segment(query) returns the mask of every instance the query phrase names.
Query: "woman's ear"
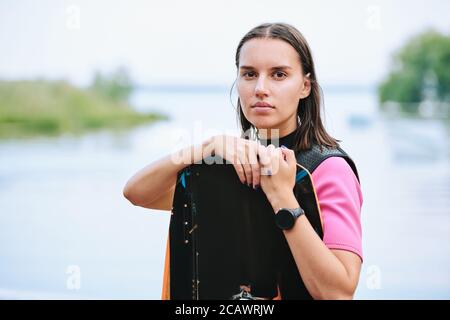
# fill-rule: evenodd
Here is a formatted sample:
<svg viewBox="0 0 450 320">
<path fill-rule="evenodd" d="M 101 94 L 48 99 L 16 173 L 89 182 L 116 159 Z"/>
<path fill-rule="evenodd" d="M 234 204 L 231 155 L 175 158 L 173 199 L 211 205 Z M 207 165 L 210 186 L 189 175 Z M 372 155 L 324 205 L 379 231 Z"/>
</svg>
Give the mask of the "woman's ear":
<svg viewBox="0 0 450 320">
<path fill-rule="evenodd" d="M 311 90 L 311 86 L 310 73 L 309 73 L 304 76 L 303 85 L 301 90 L 300 97 L 301 99 L 305 98 L 309 96 Z"/>
</svg>

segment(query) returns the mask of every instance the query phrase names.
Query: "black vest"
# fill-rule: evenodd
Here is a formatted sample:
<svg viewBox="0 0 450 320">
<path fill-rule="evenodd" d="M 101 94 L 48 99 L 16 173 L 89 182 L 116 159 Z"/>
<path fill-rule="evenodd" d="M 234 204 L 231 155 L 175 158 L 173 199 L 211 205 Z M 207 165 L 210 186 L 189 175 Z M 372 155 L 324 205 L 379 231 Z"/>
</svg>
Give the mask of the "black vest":
<svg viewBox="0 0 450 320">
<path fill-rule="evenodd" d="M 274 222 L 274 212 L 263 191 L 250 188 L 240 182 L 232 164 L 219 164 L 224 160 L 215 156 L 204 160 L 204 163 L 191 165 L 179 172 L 174 198 L 169 234 L 170 250 L 170 299 L 229 299 L 239 292 L 239 285 L 250 286 L 252 296 L 273 298 L 280 291 L 282 299 L 312 299 L 301 278 L 289 247 L 281 230 L 277 228 Z M 294 193 L 300 205 L 304 210 L 309 221 L 319 237 L 323 240 L 323 233 L 320 212 L 310 174 L 328 157 L 341 157 L 345 159 L 359 180 L 355 164 L 341 148 L 331 149 L 313 145 L 310 149 L 296 154 L 298 164 L 296 182 Z"/>
</svg>

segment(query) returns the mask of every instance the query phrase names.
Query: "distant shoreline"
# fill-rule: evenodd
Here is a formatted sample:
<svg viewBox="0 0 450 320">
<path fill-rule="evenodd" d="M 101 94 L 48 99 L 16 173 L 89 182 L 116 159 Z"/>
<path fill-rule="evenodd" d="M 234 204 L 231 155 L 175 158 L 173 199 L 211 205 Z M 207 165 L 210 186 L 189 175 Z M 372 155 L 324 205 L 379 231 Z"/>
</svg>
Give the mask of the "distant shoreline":
<svg viewBox="0 0 450 320">
<path fill-rule="evenodd" d="M 116 101 L 93 90 L 78 88 L 64 81 L 32 80 L 34 81 L 0 81 L 0 138 L 4 138 L 44 136 L 53 136 L 68 133 L 80 134 L 99 129 L 120 129 L 132 127 L 138 125 L 167 119 L 167 116 L 155 112 L 145 113 L 136 112 L 126 101 Z"/>
</svg>

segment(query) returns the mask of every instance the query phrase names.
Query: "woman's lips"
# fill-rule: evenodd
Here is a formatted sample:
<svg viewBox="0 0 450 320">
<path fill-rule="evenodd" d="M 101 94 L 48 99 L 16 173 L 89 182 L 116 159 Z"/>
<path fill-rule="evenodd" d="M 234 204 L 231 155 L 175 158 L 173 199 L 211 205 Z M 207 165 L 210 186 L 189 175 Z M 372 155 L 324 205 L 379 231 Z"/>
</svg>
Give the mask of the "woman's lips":
<svg viewBox="0 0 450 320">
<path fill-rule="evenodd" d="M 252 109 L 257 113 L 262 114 L 269 113 L 274 107 L 268 103 L 262 102 L 257 102 L 256 104 L 252 106 Z"/>
<path fill-rule="evenodd" d="M 253 109 L 256 113 L 261 114 L 265 114 L 270 112 L 275 108 L 271 107 L 253 107 Z"/>
</svg>

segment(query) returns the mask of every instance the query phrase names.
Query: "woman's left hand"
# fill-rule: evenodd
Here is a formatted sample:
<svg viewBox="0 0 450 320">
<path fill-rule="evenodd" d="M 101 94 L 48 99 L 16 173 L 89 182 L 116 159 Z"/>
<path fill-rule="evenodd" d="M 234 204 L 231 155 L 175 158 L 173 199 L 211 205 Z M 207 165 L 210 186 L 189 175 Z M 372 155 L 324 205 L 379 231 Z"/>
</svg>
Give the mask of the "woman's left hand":
<svg viewBox="0 0 450 320">
<path fill-rule="evenodd" d="M 296 167 L 297 162 L 294 151 L 283 147 L 276 149 L 274 145 L 264 146 L 259 144 L 258 153 L 261 169 L 261 176 L 260 181 L 261 187 L 270 202 L 276 198 L 283 197 L 288 194 L 292 194 L 295 185 Z"/>
</svg>

